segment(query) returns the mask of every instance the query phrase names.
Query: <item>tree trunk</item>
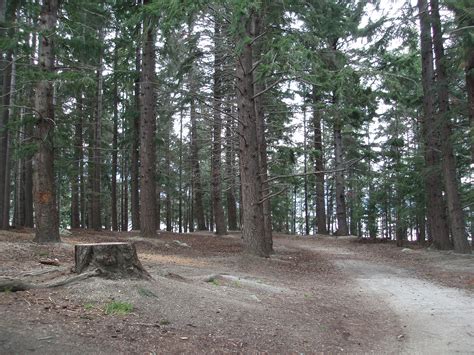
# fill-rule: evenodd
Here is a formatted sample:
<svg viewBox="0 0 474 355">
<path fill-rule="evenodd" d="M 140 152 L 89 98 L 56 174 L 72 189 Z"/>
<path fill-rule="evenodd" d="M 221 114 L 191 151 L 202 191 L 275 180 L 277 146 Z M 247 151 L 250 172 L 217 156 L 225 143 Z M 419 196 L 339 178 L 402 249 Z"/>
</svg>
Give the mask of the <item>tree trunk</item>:
<svg viewBox="0 0 474 355">
<path fill-rule="evenodd" d="M 214 35 L 214 62 L 213 105 L 213 143 L 211 169 L 212 173 L 212 204 L 217 235 L 225 235 L 227 231 L 226 227 L 222 196 L 221 167 L 221 152 L 222 141 L 221 137 L 222 131 L 221 102 L 223 97 L 222 92 L 222 65 L 223 57 L 221 41 L 221 32 L 219 19 L 215 18 Z"/>
<path fill-rule="evenodd" d="M 258 120 L 255 109 L 253 77 L 252 72 L 253 62 L 252 43 L 244 43 L 237 62 L 236 71 L 237 100 L 238 104 L 240 147 L 240 167 L 242 206 L 242 233 L 245 249 L 248 253 L 268 257 L 271 251 L 265 237 L 265 231 L 262 199 L 262 182 L 257 133 Z M 252 30 L 255 19 L 255 13 L 251 12 L 250 16 L 241 17 L 245 27 L 244 35 L 248 38 L 254 38 Z M 238 40 L 243 41 L 243 37 Z"/>
<path fill-rule="evenodd" d="M 263 95 L 259 94 L 265 89 L 265 85 L 262 83 L 262 79 L 258 80 L 256 70 L 252 70 L 255 96 L 254 101 L 255 113 L 257 121 L 257 140 L 259 155 L 259 161 L 261 181 L 261 191 L 263 202 L 262 206 L 263 210 L 266 250 L 271 253 L 273 252 L 272 226 L 271 211 L 271 199 L 267 197 L 271 193 L 269 184 L 267 183 L 268 177 L 267 146 L 265 135 L 266 124 L 265 123 L 265 116 L 263 102 Z M 251 19 L 251 31 L 254 37 L 259 37 L 263 32 L 263 17 L 261 13 L 254 13 Z M 262 43 L 260 37 L 253 45 L 252 51 L 253 59 L 253 68 L 256 68 L 257 64 L 261 59 L 262 53 Z"/>
<path fill-rule="evenodd" d="M 96 74 L 97 84 L 97 97 L 94 123 L 92 129 L 93 136 L 92 137 L 92 145 L 93 143 L 92 152 L 92 177 L 91 206 L 90 227 L 96 231 L 101 230 L 102 226 L 101 209 L 101 167 L 102 163 L 101 158 L 102 123 L 103 107 L 103 77 L 102 73 L 103 69 L 103 49 L 101 49 L 101 53 L 99 55 L 99 67 Z M 102 41 L 104 36 L 102 28 L 99 31 L 99 40 Z"/>
<path fill-rule="evenodd" d="M 38 82 L 36 89 L 35 109 L 38 116 L 36 122 L 35 133 L 37 149 L 33 159 L 33 190 L 36 225 L 35 242 L 60 242 L 58 213 L 56 207 L 53 138 L 55 121 L 54 120 L 53 87 L 51 82 L 44 78 Z M 58 0 L 44 0 L 41 10 L 40 21 L 41 44 L 38 63 L 41 73 L 45 76 L 50 76 L 54 69 L 53 37 L 45 34 L 53 32 L 57 21 Z"/>
<path fill-rule="evenodd" d="M 422 69 L 423 103 L 423 126 L 425 165 L 425 188 L 427 207 L 427 216 L 430 233 L 432 237 L 434 246 L 438 249 L 446 250 L 452 248 L 449 238 L 449 232 L 447 224 L 445 209 L 445 203 L 442 195 L 440 165 L 440 153 L 441 147 L 439 135 L 439 130 L 435 123 L 433 95 L 434 93 L 434 80 L 432 46 L 431 31 L 429 10 L 427 0 L 418 0 L 418 7 L 420 15 L 420 31 L 421 49 Z"/>
<path fill-rule="evenodd" d="M 137 46 L 135 60 L 136 78 L 134 86 L 134 93 L 136 104 L 136 113 L 133 118 L 132 127 L 132 144 L 130 174 L 131 172 L 130 191 L 132 228 L 132 230 L 139 230 L 140 228 L 139 192 L 139 158 L 140 114 L 140 78 L 141 56 L 140 46 Z M 140 26 L 137 31 L 140 32 Z"/>
<path fill-rule="evenodd" d="M 110 279 L 121 279 L 125 278 L 134 279 L 151 279 L 151 277 L 141 264 L 138 258 L 134 244 L 128 243 L 124 243 L 117 242 L 113 243 L 79 244 L 75 245 L 75 267 L 74 271 L 79 274 L 92 270 L 97 272 L 99 276 Z"/>
<path fill-rule="evenodd" d="M 232 118 L 230 114 L 230 109 L 226 109 L 226 113 L 228 114 L 226 122 L 225 139 L 226 139 L 225 156 L 225 172 L 227 184 L 226 191 L 227 214 L 228 224 L 229 230 L 238 230 L 237 217 L 237 210 L 235 192 L 235 171 L 234 166 L 235 160 L 234 139 L 232 135 L 232 129 L 233 124 L 232 122 Z"/>
<path fill-rule="evenodd" d="M 2 73 L 3 87 L 2 91 L 3 95 L 1 99 L 3 109 L 0 116 L 0 229 L 8 229 L 9 225 L 9 209 L 8 211 L 6 200 L 10 198 L 9 193 L 9 186 L 10 182 L 7 178 L 9 175 L 10 166 L 9 161 L 10 158 L 8 153 L 9 149 L 9 131 L 8 127 L 10 115 L 10 102 L 11 92 L 12 70 L 12 51 L 9 50 L 4 61 L 4 67 Z"/>
<path fill-rule="evenodd" d="M 155 99 L 153 82 L 155 78 L 155 55 L 154 51 L 155 31 L 151 18 L 147 18 L 143 27 L 144 37 L 142 61 L 140 116 L 140 182 L 141 186 L 140 201 L 140 229 L 142 237 L 152 237 L 156 236 L 157 223 L 156 219 L 157 215 L 156 211 L 156 183 L 155 176 L 156 154 L 155 140 L 156 130 Z M 144 0 L 144 5 L 148 4 L 149 0 Z"/>
<path fill-rule="evenodd" d="M 80 193 L 81 167 L 83 156 L 83 129 L 82 125 L 83 115 L 83 110 L 82 93 L 80 93 L 78 98 L 77 107 L 77 114 L 75 127 L 74 150 L 74 159 L 73 163 L 74 169 L 73 173 L 74 175 L 72 179 L 71 186 L 71 228 L 80 228 L 81 224 L 80 213 Z"/>
<path fill-rule="evenodd" d="M 315 166 L 315 176 L 316 184 L 315 182 L 316 206 L 316 220 L 318 234 L 327 234 L 329 229 L 326 227 L 325 194 L 325 174 L 323 173 L 324 169 L 324 157 L 322 135 L 322 128 L 321 115 L 318 106 L 320 102 L 320 98 L 317 94 L 317 87 L 314 85 L 312 89 L 313 115 L 314 143 L 315 156 L 314 160 Z"/>
<path fill-rule="evenodd" d="M 342 123 L 340 122 L 340 118 L 336 117 L 334 124 L 334 140 L 335 162 L 335 168 L 336 172 L 335 176 L 336 190 L 336 210 L 337 226 L 336 235 L 342 236 L 344 235 L 348 235 L 347 214 L 346 209 L 345 190 L 345 186 L 343 156 L 342 127 Z"/>
<path fill-rule="evenodd" d="M 118 160 L 118 108 L 119 102 L 117 70 L 118 64 L 118 51 L 119 47 L 116 41 L 114 52 L 114 76 L 113 99 L 113 125 L 112 152 L 111 193 L 111 212 L 112 230 L 117 232 L 118 228 L 117 203 L 117 182 Z"/>
<path fill-rule="evenodd" d="M 201 175 L 199 159 L 199 151 L 197 125 L 197 116 L 195 99 L 192 97 L 190 106 L 191 134 L 191 153 L 192 175 L 192 180 L 194 199 L 193 215 L 197 218 L 198 226 L 198 230 L 207 230 L 205 220 L 203 201 L 203 197 L 201 179 Z M 193 67 L 190 74 L 190 87 L 191 95 L 194 95 L 198 90 L 194 71 L 196 70 Z"/>
<path fill-rule="evenodd" d="M 121 198 L 122 202 L 121 207 L 121 231 L 128 231 L 128 166 L 127 161 L 125 156 L 122 156 L 122 162 L 121 187 L 122 191 Z"/>
<path fill-rule="evenodd" d="M 439 105 L 436 123 L 440 128 L 440 132 L 443 174 L 450 228 L 453 240 L 455 253 L 471 253 L 471 249 L 467 237 L 465 229 L 465 223 L 459 191 L 457 175 L 456 174 L 456 164 L 455 157 L 453 152 L 451 122 L 449 115 L 449 98 L 448 83 L 441 24 L 438 0 L 430 0 L 432 15 L 432 29 L 436 68 L 436 73 Z"/>
</svg>

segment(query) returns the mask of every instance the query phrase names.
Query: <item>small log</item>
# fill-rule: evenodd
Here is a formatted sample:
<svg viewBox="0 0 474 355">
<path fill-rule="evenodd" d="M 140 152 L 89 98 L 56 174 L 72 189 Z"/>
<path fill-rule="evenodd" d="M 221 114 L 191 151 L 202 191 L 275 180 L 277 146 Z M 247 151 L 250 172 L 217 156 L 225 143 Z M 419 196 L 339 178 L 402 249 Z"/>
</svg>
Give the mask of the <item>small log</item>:
<svg viewBox="0 0 474 355">
<path fill-rule="evenodd" d="M 86 270 L 96 270 L 99 276 L 110 279 L 119 279 L 123 278 L 136 279 L 151 279 L 151 277 L 141 264 L 138 258 L 135 247 L 132 243 L 115 242 L 109 243 L 79 244 L 75 245 L 75 272 L 80 274 Z"/>
</svg>

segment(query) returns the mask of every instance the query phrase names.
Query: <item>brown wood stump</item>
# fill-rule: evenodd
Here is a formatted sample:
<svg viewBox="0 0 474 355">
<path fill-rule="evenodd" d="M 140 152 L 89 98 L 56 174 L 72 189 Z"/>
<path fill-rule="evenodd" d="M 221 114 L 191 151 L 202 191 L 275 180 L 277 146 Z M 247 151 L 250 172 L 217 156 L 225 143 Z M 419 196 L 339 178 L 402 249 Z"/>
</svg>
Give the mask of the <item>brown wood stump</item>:
<svg viewBox="0 0 474 355">
<path fill-rule="evenodd" d="M 112 279 L 130 278 L 133 279 L 151 279 L 151 277 L 141 264 L 138 258 L 135 247 L 132 243 L 116 242 L 109 243 L 75 244 L 75 272 L 80 274 L 86 271 L 97 271 L 98 275 L 105 278 Z"/>
</svg>

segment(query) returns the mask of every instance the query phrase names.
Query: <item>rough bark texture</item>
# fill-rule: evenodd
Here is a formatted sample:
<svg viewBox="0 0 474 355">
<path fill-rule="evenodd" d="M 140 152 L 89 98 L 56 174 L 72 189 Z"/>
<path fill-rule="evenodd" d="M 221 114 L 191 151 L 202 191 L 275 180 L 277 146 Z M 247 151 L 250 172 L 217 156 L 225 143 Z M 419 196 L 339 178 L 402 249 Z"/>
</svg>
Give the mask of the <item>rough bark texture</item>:
<svg viewBox="0 0 474 355">
<path fill-rule="evenodd" d="M 102 164 L 101 157 L 102 127 L 103 103 L 103 77 L 102 73 L 103 69 L 103 53 L 102 50 L 99 56 L 99 67 L 96 74 L 97 86 L 97 98 L 95 111 L 94 124 L 92 128 L 93 137 L 92 148 L 93 157 L 92 162 L 92 179 L 91 204 L 90 227 L 95 230 L 101 230 L 102 226 L 101 193 L 101 168 Z M 104 37 L 102 28 L 99 32 L 99 39 L 101 42 Z"/>
<path fill-rule="evenodd" d="M 134 244 L 129 243 L 118 243 L 75 244 L 75 272 L 79 274 L 89 271 L 96 271 L 99 276 L 110 279 L 151 279 L 151 277 L 141 264 L 138 258 Z"/>
<path fill-rule="evenodd" d="M 439 136 L 439 130 L 435 123 L 434 114 L 434 104 L 433 100 L 434 88 L 434 81 L 432 45 L 429 10 L 427 0 L 418 0 L 418 7 L 420 15 L 420 31 L 421 49 L 422 69 L 423 103 L 423 126 L 425 165 L 425 188 L 427 207 L 427 217 L 430 233 L 435 247 L 444 250 L 452 248 L 449 238 L 449 232 L 445 210 L 445 204 L 442 194 L 442 184 L 440 168 L 440 153 L 441 147 Z"/>
<path fill-rule="evenodd" d="M 222 98 L 222 56 L 221 35 L 219 19 L 215 18 L 214 45 L 214 73 L 213 94 L 214 98 L 213 103 L 213 143 L 211 169 L 212 173 L 212 200 L 215 226 L 217 235 L 223 235 L 227 232 L 226 227 L 222 196 L 221 165 L 222 137 L 221 139 L 222 129 L 221 104 Z"/>
<path fill-rule="evenodd" d="M 240 148 L 240 166 L 242 206 L 242 235 L 246 251 L 255 255 L 268 257 L 271 252 L 270 246 L 265 237 L 265 232 L 263 206 L 261 202 L 262 196 L 262 182 L 258 141 L 257 136 L 257 131 L 258 119 L 256 115 L 254 99 L 254 90 L 252 69 L 253 65 L 252 43 L 245 43 L 237 60 L 236 71 L 236 78 L 239 124 Z M 251 13 L 250 16 L 242 17 L 242 22 L 244 25 L 245 35 L 249 38 L 253 38 L 254 34 L 252 30 L 255 13 Z"/>
<path fill-rule="evenodd" d="M 2 109 L 0 116 L 0 229 L 6 229 L 9 227 L 8 208 L 7 210 L 5 201 L 9 198 L 7 192 L 10 181 L 6 180 L 9 173 L 9 156 L 8 152 L 9 148 L 9 131 L 8 126 L 10 114 L 10 99 L 11 91 L 12 65 L 12 51 L 8 51 L 7 55 L 2 64 L 2 78 L 3 84 L 1 101 Z"/>
<path fill-rule="evenodd" d="M 230 110 L 225 110 L 229 115 L 227 116 L 225 134 L 226 147 L 225 148 L 225 174 L 227 183 L 226 192 L 227 216 L 228 222 L 228 226 L 229 230 L 238 230 L 237 215 L 237 210 L 235 192 L 235 171 L 234 166 L 235 162 L 235 158 L 234 139 L 232 135 L 232 118 L 230 115 Z"/>
<path fill-rule="evenodd" d="M 51 82 L 46 79 L 41 79 L 36 86 L 35 108 L 38 115 L 34 135 L 36 139 L 37 149 L 33 159 L 33 184 L 34 206 L 36 221 L 36 228 L 35 241 L 40 243 L 47 242 L 60 242 L 58 216 L 55 193 L 54 160 L 53 139 L 54 123 L 53 87 Z M 54 65 L 53 38 L 50 34 L 54 30 L 57 20 L 58 0 L 44 0 L 41 10 L 40 23 L 41 43 L 38 62 L 39 68 L 43 75 L 48 75 L 53 71 Z"/>
<path fill-rule="evenodd" d="M 198 230 L 206 230 L 205 216 L 204 213 L 203 197 L 199 159 L 199 151 L 197 125 L 197 116 L 195 99 L 192 97 L 190 106 L 191 134 L 191 155 L 192 173 L 193 196 L 194 194 L 193 215 L 197 218 L 198 226 Z M 192 96 L 198 89 L 195 79 L 194 69 L 191 69 L 190 78 L 190 88 Z M 191 219 L 189 223 L 194 223 Z"/>
<path fill-rule="evenodd" d="M 113 100 L 113 124 L 112 153 L 112 168 L 111 195 L 111 212 L 112 230 L 117 232 L 118 228 L 118 222 L 117 199 L 117 183 L 118 161 L 118 107 L 119 103 L 118 84 L 118 80 L 117 76 L 114 77 Z M 116 71 L 118 64 L 118 46 L 116 43 L 114 53 L 114 72 Z"/>
<path fill-rule="evenodd" d="M 81 163 L 83 159 L 83 136 L 82 117 L 83 111 L 82 94 L 81 92 L 78 99 L 77 108 L 77 114 L 75 127 L 74 150 L 74 159 L 73 163 L 74 169 L 74 175 L 71 182 L 71 228 L 81 228 L 80 213 L 80 193 L 81 167 Z"/>
<path fill-rule="evenodd" d="M 438 0 L 430 0 L 432 13 L 432 29 L 436 68 L 437 87 L 438 95 L 438 107 L 437 124 L 440 128 L 443 175 L 449 221 L 455 252 L 462 253 L 471 253 L 471 248 L 467 239 L 467 235 L 465 229 L 465 220 L 459 193 L 458 180 L 456 172 L 456 161 L 453 151 L 451 121 L 449 114 L 449 97 L 447 73 L 446 67 L 443 42 Z"/>
<path fill-rule="evenodd" d="M 143 26 L 144 30 L 144 40 L 143 47 L 140 104 L 140 182 L 141 186 L 140 201 L 140 229 L 142 237 L 151 237 L 156 236 L 157 223 L 156 222 L 156 186 L 155 175 L 156 153 L 155 143 L 156 127 L 155 100 L 154 89 L 153 83 L 155 76 L 154 29 L 151 19 L 147 19 L 147 23 Z"/>
<path fill-rule="evenodd" d="M 265 118 L 262 94 L 254 97 L 254 105 L 257 122 L 257 140 L 259 156 L 259 165 L 260 169 L 262 198 L 264 200 L 262 204 L 264 223 L 266 250 L 273 253 L 272 225 L 271 212 L 271 199 L 266 197 L 271 193 L 269 184 L 267 183 L 268 177 L 267 146 L 265 136 L 265 131 L 266 127 L 265 122 Z M 252 18 L 253 34 L 254 37 L 260 36 L 263 31 L 263 20 L 261 15 L 254 14 Z M 256 64 L 261 58 L 262 46 L 261 40 L 257 40 L 253 45 L 252 54 L 254 63 L 251 63 L 254 69 Z M 251 73 L 253 74 L 254 90 L 254 95 L 261 93 L 265 88 L 264 84 L 256 78 L 256 69 Z"/>
<path fill-rule="evenodd" d="M 125 157 L 122 157 L 122 166 L 121 197 L 121 231 L 128 231 L 128 199 L 129 201 L 128 194 L 128 174 L 129 174 L 127 161 Z"/>
<path fill-rule="evenodd" d="M 348 235 L 349 233 L 347 222 L 347 218 L 345 194 L 345 185 L 343 159 L 342 125 L 342 124 L 337 116 L 335 119 L 333 131 L 334 137 L 335 170 L 337 171 L 335 175 L 336 193 L 335 199 L 336 203 L 336 211 L 337 225 L 336 235 Z"/>
<path fill-rule="evenodd" d="M 325 194 L 325 190 L 324 186 L 325 182 L 324 167 L 324 156 L 322 139 L 321 116 L 320 111 L 318 107 L 319 103 L 319 99 L 316 86 L 313 86 L 312 91 L 313 113 L 314 146 L 315 154 L 314 161 L 315 173 L 316 215 L 317 234 L 327 234 L 328 230 L 326 226 Z"/>
<path fill-rule="evenodd" d="M 137 111 L 133 118 L 132 127 L 132 146 L 130 166 L 130 173 L 131 177 L 130 186 L 131 215 L 132 225 L 132 230 L 136 230 L 140 229 L 139 191 L 139 153 L 140 119 L 140 77 L 141 55 L 140 47 L 137 46 L 135 59 L 136 79 L 134 86 L 134 94 L 136 102 L 136 109 Z"/>
</svg>

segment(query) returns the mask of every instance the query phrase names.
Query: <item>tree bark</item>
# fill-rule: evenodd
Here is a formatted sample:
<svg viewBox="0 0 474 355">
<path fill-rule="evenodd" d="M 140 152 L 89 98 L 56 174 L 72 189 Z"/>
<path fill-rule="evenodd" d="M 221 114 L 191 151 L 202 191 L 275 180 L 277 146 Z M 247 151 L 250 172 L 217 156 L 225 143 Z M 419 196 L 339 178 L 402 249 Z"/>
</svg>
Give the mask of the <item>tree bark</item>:
<svg viewBox="0 0 474 355">
<path fill-rule="evenodd" d="M 446 250 L 453 248 L 449 239 L 449 231 L 446 218 L 445 207 L 445 203 L 442 194 L 440 164 L 440 153 L 441 147 L 438 127 L 436 127 L 434 115 L 434 104 L 433 100 L 434 78 L 433 60 L 431 31 L 429 9 L 427 0 L 418 0 L 418 7 L 420 15 L 420 33 L 421 49 L 422 71 L 423 101 L 423 126 L 425 165 L 425 188 L 427 207 L 427 219 L 434 246 L 438 249 Z"/>
<path fill-rule="evenodd" d="M 259 156 L 259 162 L 261 182 L 261 196 L 263 200 L 262 206 L 263 211 L 265 238 L 265 250 L 271 254 L 273 251 L 272 225 L 271 210 L 271 200 L 268 196 L 271 192 L 270 187 L 267 181 L 268 177 L 267 145 L 265 135 L 266 126 L 262 95 L 259 95 L 254 98 L 254 105 L 257 122 L 257 140 Z M 255 38 L 260 36 L 263 32 L 263 17 L 260 9 L 260 13 L 254 13 L 251 19 L 251 30 Z M 255 68 L 257 62 L 261 59 L 262 49 L 261 38 L 253 44 L 252 52 L 253 58 L 252 68 Z M 256 70 L 253 71 L 254 94 L 262 93 L 265 88 L 264 83 L 256 77 Z"/>
<path fill-rule="evenodd" d="M 226 112 L 228 114 L 226 122 L 225 137 L 226 144 L 225 151 L 225 174 L 227 183 L 226 190 L 227 217 L 228 221 L 228 226 L 229 230 L 238 230 L 237 215 L 237 210 L 235 192 L 235 167 L 234 169 L 235 159 L 234 138 L 232 134 L 233 125 L 232 118 L 230 115 L 230 109 L 227 109 Z"/>
<path fill-rule="evenodd" d="M 139 197 L 139 159 L 140 115 L 140 78 L 141 56 L 140 46 L 137 46 L 135 60 L 136 78 L 134 86 L 134 94 L 136 102 L 136 113 L 133 118 L 132 127 L 132 144 L 131 155 L 130 172 L 131 176 L 130 187 L 131 212 L 132 230 L 136 230 L 140 229 L 140 220 Z M 137 31 L 140 32 L 140 26 Z"/>
<path fill-rule="evenodd" d="M 201 179 L 201 173 L 199 159 L 199 151 L 197 125 L 197 116 L 195 99 L 192 97 L 190 105 L 191 135 L 191 152 L 192 176 L 192 180 L 194 200 L 193 215 L 197 218 L 198 226 L 198 230 L 207 230 L 205 220 L 203 201 L 203 197 Z M 195 75 L 194 63 L 190 75 L 190 87 L 191 95 L 194 95 L 198 91 Z M 191 220 L 190 223 L 194 223 Z"/>
<path fill-rule="evenodd" d="M 220 103 L 223 97 L 222 92 L 222 65 L 223 57 L 221 41 L 221 31 L 219 19 L 215 18 L 214 35 L 214 70 L 213 77 L 214 81 L 213 86 L 213 133 L 213 143 L 211 167 L 212 175 L 212 203 L 217 235 L 225 235 L 227 231 L 226 227 L 222 196 L 221 165 L 222 137 L 221 139 L 222 127 L 221 107 Z"/>
<path fill-rule="evenodd" d="M 56 208 L 53 137 L 55 123 L 54 119 L 53 88 L 52 83 L 45 78 L 37 82 L 35 108 L 38 115 L 34 135 L 36 139 L 37 149 L 33 159 L 33 186 L 34 206 L 36 221 L 36 231 L 34 240 L 39 243 L 60 241 L 58 212 Z M 54 69 L 54 59 L 53 38 L 51 34 L 54 30 L 56 25 L 58 8 L 58 0 L 44 0 L 41 8 L 40 23 L 41 43 L 38 62 L 39 68 L 43 75 L 50 75 Z"/>
<path fill-rule="evenodd" d="M 438 95 L 438 105 L 437 124 L 440 128 L 443 175 L 450 228 L 454 245 L 454 251 L 458 253 L 471 253 L 471 248 L 467 239 L 467 235 L 465 229 L 465 221 L 459 191 L 455 157 L 453 152 L 452 137 L 451 120 L 449 116 L 449 98 L 448 83 L 441 24 L 438 0 L 430 0 L 431 8 L 433 42 L 435 55 L 437 87 Z"/>
<path fill-rule="evenodd" d="M 83 158 L 83 129 L 82 124 L 83 116 L 83 112 L 82 91 L 77 100 L 77 114 L 75 127 L 74 150 L 74 160 L 73 164 L 74 168 L 73 176 L 71 184 L 71 228 L 80 228 L 81 224 L 80 213 L 80 195 L 81 165 Z"/>
<path fill-rule="evenodd" d="M 157 223 L 156 219 L 157 215 L 156 211 L 156 183 L 155 176 L 156 154 L 155 140 L 156 130 L 156 122 L 154 86 L 155 72 L 155 55 L 154 51 L 155 31 L 151 18 L 146 18 L 143 28 L 144 43 L 143 44 L 142 67 L 140 99 L 140 180 L 141 187 L 140 200 L 140 232 L 143 237 L 152 237 L 156 236 Z M 149 0 L 144 0 L 144 5 L 148 4 Z"/>
<path fill-rule="evenodd" d="M 325 174 L 321 172 L 324 171 L 324 157 L 322 135 L 322 124 L 320 111 L 318 107 L 320 100 L 317 91 L 317 87 L 313 84 L 312 92 L 313 114 L 314 143 L 315 155 L 314 161 L 315 167 L 315 171 L 320 173 L 315 174 L 316 214 L 317 234 L 328 234 L 328 230 L 326 226 L 325 193 Z"/>
<path fill-rule="evenodd" d="M 268 257 L 271 251 L 265 237 L 264 217 L 262 200 L 262 182 L 257 133 L 258 118 L 256 116 L 254 97 L 254 90 L 252 69 L 253 65 L 252 43 L 244 43 L 237 61 L 236 70 L 236 79 L 239 125 L 240 147 L 240 167 L 242 207 L 242 233 L 245 249 L 249 253 L 261 256 Z M 248 38 L 255 38 L 252 30 L 255 19 L 254 9 L 249 16 L 242 17 L 241 22 L 244 26 L 244 35 Z M 243 41 L 243 37 L 237 40 Z"/>
<path fill-rule="evenodd" d="M 112 148 L 112 152 L 111 193 L 111 210 L 112 230 L 117 232 L 118 228 L 117 203 L 117 182 L 118 160 L 118 110 L 119 100 L 117 71 L 118 67 L 118 51 L 119 47 L 116 41 L 114 52 L 114 76 L 113 99 L 113 129 Z"/>
<path fill-rule="evenodd" d="M 336 215 L 338 227 L 335 234 L 341 236 L 348 235 L 349 233 L 347 222 L 346 202 L 345 195 L 345 186 L 343 156 L 342 128 L 342 124 L 339 117 L 335 117 L 334 127 L 333 135 L 334 133 L 335 170 L 337 171 L 335 175 L 336 193 Z"/>
</svg>

